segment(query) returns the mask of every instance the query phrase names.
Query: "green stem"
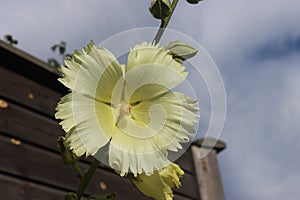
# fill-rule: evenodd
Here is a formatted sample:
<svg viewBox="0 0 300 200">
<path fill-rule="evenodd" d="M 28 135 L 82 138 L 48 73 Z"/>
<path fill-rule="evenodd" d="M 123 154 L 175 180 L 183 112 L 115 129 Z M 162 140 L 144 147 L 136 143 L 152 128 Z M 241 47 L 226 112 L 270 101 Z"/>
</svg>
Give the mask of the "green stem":
<svg viewBox="0 0 300 200">
<path fill-rule="evenodd" d="M 171 6 L 171 11 L 169 16 L 161 20 L 161 24 L 158 30 L 158 32 L 157 32 L 153 41 L 153 43 L 157 44 L 160 40 L 170 20 L 177 5 L 178 1 L 179 0 L 173 0 Z"/>
<path fill-rule="evenodd" d="M 83 177 L 80 182 L 80 184 L 78 188 L 76 193 L 78 197 L 78 200 L 80 200 L 83 194 L 91 179 L 94 173 L 98 167 L 99 165 L 99 161 L 95 158 L 93 162 L 90 167 L 86 173 L 84 173 Z"/>
<path fill-rule="evenodd" d="M 82 178 L 83 180 L 83 175 L 82 171 L 78 165 L 76 161 L 75 163 L 74 161 L 73 166 L 78 174 L 81 180 Z"/>
</svg>

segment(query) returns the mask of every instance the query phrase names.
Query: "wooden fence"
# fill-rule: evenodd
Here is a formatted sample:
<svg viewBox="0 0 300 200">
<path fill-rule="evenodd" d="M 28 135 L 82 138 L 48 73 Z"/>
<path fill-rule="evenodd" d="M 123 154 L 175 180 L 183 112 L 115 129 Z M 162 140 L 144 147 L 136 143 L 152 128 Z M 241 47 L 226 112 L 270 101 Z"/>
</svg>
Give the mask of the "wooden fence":
<svg viewBox="0 0 300 200">
<path fill-rule="evenodd" d="M 57 148 L 57 137 L 65 134 L 54 117 L 54 109 L 58 101 L 67 91 L 57 80 L 59 74 L 56 69 L 24 52 L 5 43 L 0 41 L 0 154 L 1 158 L 0 165 L 0 199 L 11 200 L 45 200 L 62 199 L 67 192 L 73 191 L 77 188 L 79 181 L 73 168 L 69 166 L 63 166 Z M 219 140 L 213 151 L 205 159 L 199 159 L 198 155 L 201 144 L 201 140 L 195 142 L 189 150 L 177 161 L 186 173 L 182 181 L 182 187 L 175 190 L 175 200 L 223 200 L 224 196 L 216 157 L 216 153 L 225 148 L 225 144 Z M 116 192 L 119 200 L 126 200 L 131 199 L 144 200 L 149 199 L 139 192 L 128 179 L 122 178 L 117 175 L 109 168 L 99 166 L 84 195 L 93 194 L 105 194 L 111 192 Z M 79 165 L 83 168 L 88 168 L 91 159 L 81 159 Z"/>
</svg>

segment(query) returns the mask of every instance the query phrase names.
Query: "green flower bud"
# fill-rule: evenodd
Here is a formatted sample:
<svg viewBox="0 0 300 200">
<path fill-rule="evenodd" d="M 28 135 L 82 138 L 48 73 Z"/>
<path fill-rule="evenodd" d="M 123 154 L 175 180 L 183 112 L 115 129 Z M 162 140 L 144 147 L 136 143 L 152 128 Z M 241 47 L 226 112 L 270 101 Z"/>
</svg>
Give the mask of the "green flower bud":
<svg viewBox="0 0 300 200">
<path fill-rule="evenodd" d="M 171 4 L 170 0 L 152 0 L 152 1 L 149 8 L 150 11 L 153 16 L 158 19 L 163 19 L 169 16 L 171 12 Z"/>
<path fill-rule="evenodd" d="M 78 200 L 78 198 L 76 194 L 72 192 L 69 193 L 65 196 L 64 200 Z"/>
<path fill-rule="evenodd" d="M 193 4 L 197 4 L 201 1 L 203 0 L 187 0 L 188 3 Z"/>
<path fill-rule="evenodd" d="M 174 60 L 175 60 L 178 62 L 183 62 L 183 61 L 192 57 L 196 55 L 198 51 L 194 48 L 189 45 L 179 41 L 175 41 L 168 44 L 167 48 L 172 56 Z"/>
<path fill-rule="evenodd" d="M 58 143 L 58 149 L 61 154 L 62 158 L 64 164 L 72 164 L 78 160 L 79 159 L 72 151 L 69 147 L 66 141 L 65 137 L 61 136 L 59 136 L 57 141 Z"/>
</svg>

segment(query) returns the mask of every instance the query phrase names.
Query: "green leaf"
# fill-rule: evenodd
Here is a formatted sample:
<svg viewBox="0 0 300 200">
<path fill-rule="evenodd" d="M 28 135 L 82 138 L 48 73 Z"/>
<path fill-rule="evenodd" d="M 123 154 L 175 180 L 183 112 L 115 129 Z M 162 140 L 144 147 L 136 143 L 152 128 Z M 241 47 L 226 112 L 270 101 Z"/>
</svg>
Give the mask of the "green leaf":
<svg viewBox="0 0 300 200">
<path fill-rule="evenodd" d="M 170 42 L 167 47 L 167 48 L 174 59 L 179 62 L 182 62 L 196 55 L 198 51 L 194 48 L 191 46 L 180 41 L 173 41 L 175 42 Z"/>
<path fill-rule="evenodd" d="M 201 1 L 203 0 L 187 0 L 188 3 L 193 4 L 197 4 Z"/>
<path fill-rule="evenodd" d="M 57 44 L 56 44 L 51 47 L 51 48 L 54 53 L 55 51 L 58 46 Z"/>
<path fill-rule="evenodd" d="M 109 194 L 105 196 L 91 196 L 87 199 L 90 200 L 116 200 L 116 195 L 117 197 L 116 193 L 113 193 Z"/>
<path fill-rule="evenodd" d="M 66 48 L 64 46 L 60 46 L 59 49 L 60 54 L 63 55 L 65 52 Z"/>
<path fill-rule="evenodd" d="M 10 45 L 14 45 L 19 43 L 18 42 L 17 40 L 12 37 L 14 36 L 7 34 L 9 35 L 5 35 L 4 37 Z"/>
<path fill-rule="evenodd" d="M 6 35 L 4 36 L 7 41 L 12 41 L 13 39 L 14 38 L 10 35 Z"/>
<path fill-rule="evenodd" d="M 152 0 L 151 4 L 150 5 L 149 10 L 153 16 L 154 17 L 158 19 L 163 19 L 169 16 L 171 12 L 171 4 L 170 0 Z"/>
<path fill-rule="evenodd" d="M 51 66 L 56 67 L 60 67 L 60 63 L 55 59 L 53 58 L 49 58 L 48 60 L 48 64 Z"/>
<path fill-rule="evenodd" d="M 66 48 L 66 42 L 62 41 L 61 42 L 59 46 L 59 51 L 62 56 L 65 52 Z"/>
<path fill-rule="evenodd" d="M 78 198 L 76 194 L 76 193 L 71 192 L 69 193 L 65 196 L 64 200 L 78 200 Z"/>
</svg>

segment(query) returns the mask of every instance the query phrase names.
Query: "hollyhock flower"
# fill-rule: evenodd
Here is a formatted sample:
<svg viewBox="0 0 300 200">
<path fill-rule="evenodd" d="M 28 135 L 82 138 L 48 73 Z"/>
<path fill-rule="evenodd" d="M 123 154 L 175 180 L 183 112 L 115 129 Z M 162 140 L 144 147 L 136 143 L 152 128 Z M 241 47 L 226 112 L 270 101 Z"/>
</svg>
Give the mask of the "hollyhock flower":
<svg viewBox="0 0 300 200">
<path fill-rule="evenodd" d="M 123 176 L 129 172 L 136 175 L 143 173 L 150 175 L 153 171 L 162 169 L 170 163 L 167 158 L 168 150 L 175 151 L 181 148 L 181 143 L 188 142 L 195 131 L 195 125 L 198 115 L 197 101 L 194 100 L 182 93 L 170 91 L 183 81 L 187 75 L 184 67 L 173 59 L 168 50 L 157 45 L 144 43 L 135 46 L 129 53 L 126 65 L 121 65 L 115 57 L 105 47 L 96 47 L 92 41 L 88 46 L 84 47 L 82 53 L 75 50 L 71 57 L 65 60 L 66 67 L 61 67 L 62 78 L 58 80 L 70 89 L 70 93 L 62 98 L 57 107 L 55 117 L 62 120 L 60 123 L 67 134 L 66 139 L 73 152 L 78 156 L 87 155 L 94 155 L 104 146 L 109 145 L 108 156 L 109 165 Z"/>
</svg>

